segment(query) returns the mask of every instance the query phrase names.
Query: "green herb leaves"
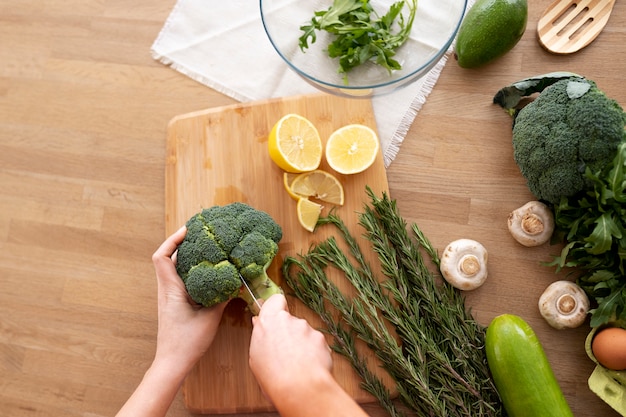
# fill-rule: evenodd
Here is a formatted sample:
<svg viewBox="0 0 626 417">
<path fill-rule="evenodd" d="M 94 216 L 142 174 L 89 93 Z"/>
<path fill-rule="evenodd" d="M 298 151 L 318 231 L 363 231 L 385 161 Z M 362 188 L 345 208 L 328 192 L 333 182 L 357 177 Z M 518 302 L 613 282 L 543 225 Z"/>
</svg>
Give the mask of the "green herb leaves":
<svg viewBox="0 0 626 417">
<path fill-rule="evenodd" d="M 372 7 L 369 0 L 334 0 L 332 5 L 327 11 L 316 11 L 310 23 L 300 27 L 303 33 L 299 39 L 300 49 L 304 51 L 317 40 L 316 32 L 321 30 L 326 31 L 334 35 L 334 39 L 327 47 L 328 56 L 339 59 L 339 72 L 345 74 L 354 68 L 366 62 L 371 60 L 391 71 L 401 69 L 401 64 L 393 59 L 397 49 L 408 39 L 417 9 L 417 0 L 400 1 L 393 4 L 385 15 L 379 17 Z M 406 2 L 410 14 L 406 20 L 401 12 Z M 393 31 L 397 25 L 397 31 Z"/>
<path fill-rule="evenodd" d="M 558 230 L 565 235 L 566 244 L 561 253 L 548 265 L 557 267 L 557 271 L 566 267 L 578 268 L 582 275 L 578 277 L 578 283 L 599 304 L 591 313 L 591 326 L 596 327 L 613 320 L 626 321 L 626 204 L 626 141 L 618 146 L 612 163 L 599 172 L 591 172 L 587 167 L 586 176 L 594 186 L 573 197 L 562 198 L 560 203 L 555 206 L 555 222 Z"/>
</svg>

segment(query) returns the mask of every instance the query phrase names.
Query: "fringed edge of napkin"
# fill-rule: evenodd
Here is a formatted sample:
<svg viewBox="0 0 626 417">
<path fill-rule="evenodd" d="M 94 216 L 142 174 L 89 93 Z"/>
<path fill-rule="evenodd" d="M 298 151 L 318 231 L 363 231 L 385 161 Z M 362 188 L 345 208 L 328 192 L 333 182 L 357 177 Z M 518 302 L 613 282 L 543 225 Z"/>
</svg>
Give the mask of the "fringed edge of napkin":
<svg viewBox="0 0 626 417">
<path fill-rule="evenodd" d="M 190 78 L 199 83 L 214 89 L 221 93 L 241 102 L 251 101 L 251 98 L 238 93 L 222 84 L 191 70 L 183 65 L 178 64 L 166 55 L 157 51 L 156 47 L 167 31 L 168 27 L 174 19 L 175 15 L 180 12 L 182 1 L 177 1 L 152 45 L 150 50 L 152 58 L 157 61 Z"/>
<path fill-rule="evenodd" d="M 153 59 L 167 66 L 199 83 L 211 88 L 240 102 L 246 102 L 251 100 L 251 98 L 244 96 L 225 86 L 209 78 L 203 76 L 183 66 L 176 63 L 166 56 L 159 53 L 152 48 L 151 53 Z"/>
<path fill-rule="evenodd" d="M 456 35 L 447 52 L 442 56 L 440 60 L 426 76 L 423 87 L 422 93 L 418 94 L 412 102 L 409 108 L 403 117 L 400 124 L 396 130 L 383 157 L 385 167 L 388 168 L 398 154 L 401 146 L 411 126 L 428 97 L 433 90 L 450 56 L 454 54 L 456 42 Z M 464 17 L 472 7 L 476 0 L 467 0 Z"/>
<path fill-rule="evenodd" d="M 402 144 L 417 115 L 426 101 L 428 97 L 433 90 L 439 78 L 441 73 L 447 62 L 451 53 L 449 50 L 427 74 L 424 79 L 424 83 L 419 94 L 414 98 L 396 130 L 383 156 L 384 164 L 387 169 L 398 154 Z"/>
</svg>

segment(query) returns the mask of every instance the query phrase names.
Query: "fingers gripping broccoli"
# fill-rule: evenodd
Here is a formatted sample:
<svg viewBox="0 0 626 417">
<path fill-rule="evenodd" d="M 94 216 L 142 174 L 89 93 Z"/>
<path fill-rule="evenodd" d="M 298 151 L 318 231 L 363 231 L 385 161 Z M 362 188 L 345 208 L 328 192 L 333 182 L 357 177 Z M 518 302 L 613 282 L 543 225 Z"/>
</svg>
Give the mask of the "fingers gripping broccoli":
<svg viewBox="0 0 626 417">
<path fill-rule="evenodd" d="M 238 297 L 242 298 L 252 307 L 256 301 L 246 291 L 242 291 L 241 274 L 256 295 L 264 299 L 275 293 L 282 293 L 280 287 L 269 278 L 266 271 L 278 251 L 278 243 L 282 237 L 282 229 L 269 214 L 242 203 L 237 202 L 223 206 L 214 206 L 203 210 L 190 218 L 186 223 L 187 233 L 177 250 L 176 270 L 182 279 L 191 298 L 197 303 L 207 307 Z"/>
<path fill-rule="evenodd" d="M 499 91 L 493 101 L 509 110 L 518 104 L 522 97 L 541 92 L 537 98 L 514 114 L 513 137 L 514 158 L 532 193 L 539 199 L 557 204 L 563 196 L 572 196 L 590 185 L 584 173 L 587 167 L 596 172 L 613 160 L 618 144 L 625 140 L 624 126 L 626 122 L 626 113 L 618 103 L 605 95 L 594 82 L 572 73 L 553 73 L 520 81 Z"/>
</svg>

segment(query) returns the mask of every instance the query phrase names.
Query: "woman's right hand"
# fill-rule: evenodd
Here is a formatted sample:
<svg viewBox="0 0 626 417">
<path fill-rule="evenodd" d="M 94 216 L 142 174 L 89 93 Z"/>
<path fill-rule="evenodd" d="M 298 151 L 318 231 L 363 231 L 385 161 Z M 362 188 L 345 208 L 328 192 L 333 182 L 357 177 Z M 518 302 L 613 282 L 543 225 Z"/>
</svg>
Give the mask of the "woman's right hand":
<svg viewBox="0 0 626 417">
<path fill-rule="evenodd" d="M 314 377 L 325 377 L 331 375 L 332 361 L 329 347 L 323 334 L 319 331 L 314 329 L 303 319 L 290 315 L 286 299 L 283 295 L 274 295 L 264 302 L 259 315 L 253 318 L 253 329 L 251 342 L 249 364 L 256 378 L 264 392 L 271 397 L 275 394 L 280 396 L 282 390 L 292 391 L 301 386 L 306 387 L 310 384 L 309 380 Z"/>
<path fill-rule="evenodd" d="M 331 350 L 321 332 L 312 328 L 305 320 L 295 317 L 289 313 L 287 302 L 283 295 L 274 295 L 264 303 L 258 316 L 253 318 L 253 329 L 250 348 L 250 366 L 261 388 L 272 402 L 282 417 L 333 417 L 337 416 L 366 417 L 367 415 L 354 400 L 343 389 L 333 377 Z"/>
</svg>

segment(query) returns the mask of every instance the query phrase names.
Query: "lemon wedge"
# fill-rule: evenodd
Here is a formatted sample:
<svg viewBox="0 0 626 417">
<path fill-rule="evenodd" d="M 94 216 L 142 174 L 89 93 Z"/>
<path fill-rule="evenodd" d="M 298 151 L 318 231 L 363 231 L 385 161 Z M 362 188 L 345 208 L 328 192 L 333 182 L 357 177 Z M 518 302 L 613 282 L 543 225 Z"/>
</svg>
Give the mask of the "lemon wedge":
<svg viewBox="0 0 626 417">
<path fill-rule="evenodd" d="M 318 220 L 320 216 L 322 209 L 321 205 L 310 200 L 304 197 L 303 197 L 298 200 L 297 205 L 297 213 L 298 219 L 301 225 L 308 231 L 313 232 L 316 226 Z"/>
<path fill-rule="evenodd" d="M 340 206 L 344 204 L 344 189 L 340 181 L 334 175 L 322 170 L 315 170 L 310 172 L 299 174 L 292 181 L 290 187 L 290 195 L 294 195 L 314 198 L 322 201 Z"/>
<path fill-rule="evenodd" d="M 370 128 L 366 126 L 358 124 L 352 124 L 340 128 L 331 134 L 327 142 L 325 150 L 326 160 L 332 169 L 341 174 L 354 174 L 362 172 L 371 166 L 376 159 L 380 145 L 377 134 Z"/>
<path fill-rule="evenodd" d="M 320 165 L 323 154 L 323 148 L 321 139 L 315 126 L 309 120 L 302 116 L 295 114 L 287 114 L 280 119 L 274 126 L 271 131 L 268 138 L 268 148 L 271 159 L 283 170 L 292 173 L 298 173 L 310 171 L 317 169 Z"/>
</svg>

